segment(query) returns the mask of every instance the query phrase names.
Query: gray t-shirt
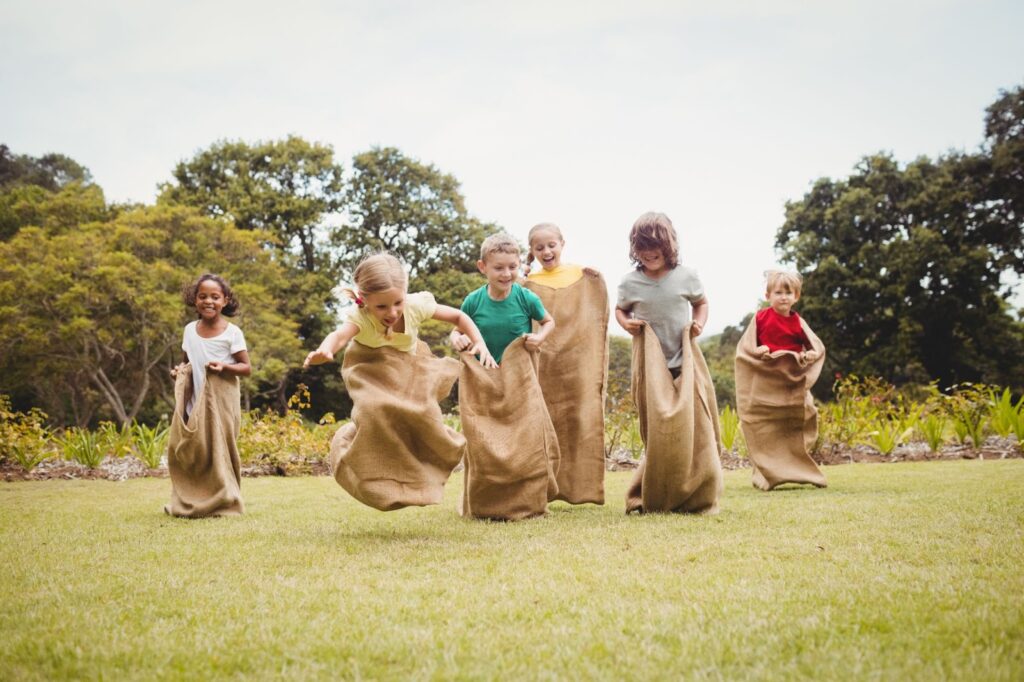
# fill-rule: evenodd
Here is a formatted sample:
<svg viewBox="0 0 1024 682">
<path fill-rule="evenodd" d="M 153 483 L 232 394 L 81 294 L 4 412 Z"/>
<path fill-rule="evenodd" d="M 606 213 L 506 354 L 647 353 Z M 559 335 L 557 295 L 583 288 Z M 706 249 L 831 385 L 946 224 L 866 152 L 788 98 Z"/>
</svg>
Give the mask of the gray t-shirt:
<svg viewBox="0 0 1024 682">
<path fill-rule="evenodd" d="M 619 286 L 616 307 L 632 313 L 632 317 L 647 322 L 658 338 L 670 369 L 681 366 L 682 330 L 691 318 L 691 303 L 699 302 L 705 297 L 703 285 L 694 269 L 679 265 L 657 281 L 647 276 L 641 271 L 635 270 L 624 276 Z"/>
</svg>

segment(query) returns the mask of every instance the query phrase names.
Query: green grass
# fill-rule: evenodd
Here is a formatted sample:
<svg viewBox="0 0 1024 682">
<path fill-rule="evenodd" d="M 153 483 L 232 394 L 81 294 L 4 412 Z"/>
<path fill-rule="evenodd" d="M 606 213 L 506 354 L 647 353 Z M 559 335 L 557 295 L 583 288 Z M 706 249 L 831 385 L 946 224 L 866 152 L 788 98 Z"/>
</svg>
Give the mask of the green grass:
<svg viewBox="0 0 1024 682">
<path fill-rule="evenodd" d="M 1020 679 L 1024 674 L 1024 460 L 840 466 L 827 468 L 830 489 L 785 488 L 766 495 L 751 488 L 747 471 L 728 472 L 721 513 L 715 517 L 624 516 L 622 496 L 630 474 L 608 474 L 609 505 L 577 508 L 558 503 L 547 518 L 512 524 L 464 521 L 454 511 L 462 477 L 454 477 L 442 506 L 380 514 L 355 502 L 329 478 L 246 479 L 242 483 L 248 509 L 245 517 L 196 521 L 172 519 L 159 512 L 171 488 L 167 480 L 23 482 L 0 485 L 0 678 L 192 679 L 269 677 L 339 679 L 738 679 Z"/>
</svg>

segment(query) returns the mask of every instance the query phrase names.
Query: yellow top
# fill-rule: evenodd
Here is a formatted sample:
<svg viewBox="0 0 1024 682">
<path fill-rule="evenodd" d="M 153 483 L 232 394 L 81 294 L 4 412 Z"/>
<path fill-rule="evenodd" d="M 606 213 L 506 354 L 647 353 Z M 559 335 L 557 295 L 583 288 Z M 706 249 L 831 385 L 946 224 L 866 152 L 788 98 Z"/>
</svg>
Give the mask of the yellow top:
<svg viewBox="0 0 1024 682">
<path fill-rule="evenodd" d="M 372 349 L 390 345 L 400 351 L 411 352 L 415 349 L 418 338 L 418 330 L 423 321 L 431 319 L 436 311 L 437 305 L 433 295 L 427 291 L 407 295 L 403 314 L 405 321 L 405 332 L 392 332 L 390 337 L 385 336 L 385 327 L 367 309 L 354 306 L 348 310 L 348 321 L 356 325 L 360 330 L 353 340 Z"/>
<path fill-rule="evenodd" d="M 560 265 L 550 270 L 541 269 L 536 272 L 531 272 L 527 280 L 555 289 L 564 288 L 573 284 L 583 277 L 583 267 L 575 265 Z"/>
</svg>

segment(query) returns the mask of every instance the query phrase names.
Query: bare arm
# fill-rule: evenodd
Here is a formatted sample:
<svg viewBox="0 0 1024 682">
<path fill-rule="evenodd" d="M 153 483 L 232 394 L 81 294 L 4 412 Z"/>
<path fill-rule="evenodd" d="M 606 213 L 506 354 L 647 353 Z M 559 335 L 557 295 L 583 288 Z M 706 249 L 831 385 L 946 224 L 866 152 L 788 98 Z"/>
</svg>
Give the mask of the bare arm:
<svg viewBox="0 0 1024 682">
<path fill-rule="evenodd" d="M 617 307 L 615 310 L 615 317 L 620 326 L 630 335 L 635 336 L 639 334 L 643 326 L 643 321 L 633 318 L 630 312 Z"/>
<path fill-rule="evenodd" d="M 479 329 L 470 317 L 460 310 L 444 305 L 438 305 L 432 319 L 450 323 L 455 326 L 450 335 L 452 346 L 461 352 L 467 350 L 479 356 L 481 364 L 489 368 L 496 368 L 497 364 L 488 350 Z"/>
<path fill-rule="evenodd" d="M 708 317 L 708 302 L 706 297 L 701 299 L 697 302 L 692 304 L 693 322 L 691 329 L 691 336 L 696 337 L 702 333 Z"/>
<path fill-rule="evenodd" d="M 526 335 L 525 346 L 527 350 L 534 351 L 539 350 L 539 347 L 555 328 L 555 322 L 549 313 L 545 312 L 545 316 L 539 323 L 540 328 L 537 332 Z"/>
<path fill-rule="evenodd" d="M 211 362 L 207 364 L 206 369 L 214 373 L 232 376 L 251 376 L 251 365 L 247 350 L 243 350 L 233 354 L 234 363 Z"/>
<path fill-rule="evenodd" d="M 333 361 L 336 353 L 346 346 L 359 332 L 359 328 L 351 322 L 345 322 L 336 330 L 332 332 L 326 337 L 317 350 L 309 353 L 303 364 L 304 369 L 312 365 L 318 365 Z"/>
</svg>

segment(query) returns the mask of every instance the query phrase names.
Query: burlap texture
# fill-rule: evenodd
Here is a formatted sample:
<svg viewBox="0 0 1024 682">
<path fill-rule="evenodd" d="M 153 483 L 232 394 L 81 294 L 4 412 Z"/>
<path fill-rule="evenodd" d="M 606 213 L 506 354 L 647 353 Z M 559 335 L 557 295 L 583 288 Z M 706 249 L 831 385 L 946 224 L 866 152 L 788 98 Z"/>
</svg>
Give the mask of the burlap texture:
<svg viewBox="0 0 1024 682">
<path fill-rule="evenodd" d="M 402 352 L 390 347 L 372 349 L 355 342 L 350 343 L 344 354 L 342 375 L 353 404 L 350 422 L 337 431 L 331 443 L 329 460 L 336 481 L 352 496 L 367 505 L 383 511 L 440 503 L 444 485 L 462 457 L 465 447 L 465 437 L 444 423 L 438 402 L 447 396 L 459 375 L 460 365 L 455 359 L 434 357 L 424 342 L 419 341 L 415 352 Z"/>
<path fill-rule="evenodd" d="M 600 274 L 584 274 L 581 279 L 567 287 L 556 289 L 526 280 L 526 286 L 537 294 L 557 325 L 541 347 L 538 364 L 538 377 L 544 400 L 556 432 L 561 456 L 557 473 L 558 495 L 554 498 L 575 504 L 604 502 L 605 455 L 604 450 L 604 407 L 608 365 L 608 344 L 607 331 L 609 312 L 606 285 Z"/>
<path fill-rule="evenodd" d="M 240 461 L 237 442 L 241 422 L 239 377 L 208 372 L 202 390 L 186 423 L 184 419 L 184 410 L 193 391 L 191 364 L 179 369 L 175 382 L 175 407 L 168 440 L 168 467 L 172 485 L 171 502 L 163 511 L 174 516 L 195 518 L 242 514 L 245 510 L 240 489 Z"/>
<path fill-rule="evenodd" d="M 467 444 L 464 493 L 461 510 L 462 516 L 503 520 L 516 520 L 545 514 L 548 500 L 554 499 L 558 492 L 556 476 L 559 460 L 558 441 L 537 380 L 536 357 L 525 349 L 523 337 L 507 346 L 499 369 L 485 369 L 474 357 L 464 354 L 459 386 L 460 413 Z"/>
<path fill-rule="evenodd" d="M 642 333 L 633 339 L 632 376 L 632 391 L 638 414 L 641 434 L 645 447 L 645 455 L 626 494 L 626 512 L 667 512 L 716 513 L 723 484 L 720 457 L 721 441 L 715 392 L 707 365 L 696 340 L 691 338 L 689 323 L 683 330 L 681 375 L 673 381 L 658 339 L 649 326 L 644 325 Z"/>
<path fill-rule="evenodd" d="M 822 487 L 826 486 L 825 476 L 808 454 L 817 437 L 817 412 L 810 391 L 820 374 L 825 357 L 824 345 L 801 318 L 801 324 L 819 357 L 810 363 L 802 360 L 799 354 L 789 351 L 777 351 L 763 358 L 757 351 L 756 321 L 752 319 L 737 347 L 735 361 L 735 379 L 738 413 L 753 470 L 753 486 L 766 491 L 784 483 L 807 483 Z"/>
</svg>

